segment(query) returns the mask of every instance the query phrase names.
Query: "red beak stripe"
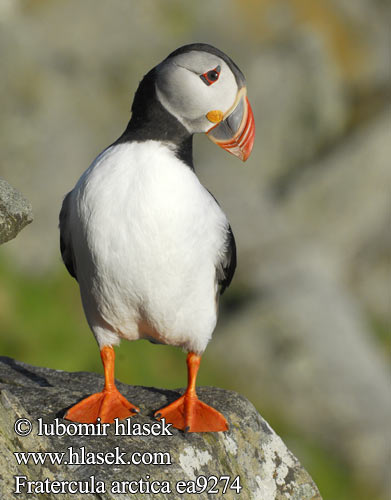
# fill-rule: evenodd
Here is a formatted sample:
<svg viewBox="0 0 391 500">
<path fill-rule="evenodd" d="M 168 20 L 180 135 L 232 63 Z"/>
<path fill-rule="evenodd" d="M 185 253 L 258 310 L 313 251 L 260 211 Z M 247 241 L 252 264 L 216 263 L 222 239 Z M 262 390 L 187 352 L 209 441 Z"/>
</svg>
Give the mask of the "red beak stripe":
<svg viewBox="0 0 391 500">
<path fill-rule="evenodd" d="M 243 161 L 246 161 L 250 155 L 252 150 L 255 136 L 255 123 L 253 113 L 250 104 L 246 96 L 246 117 L 244 121 L 244 127 L 240 130 L 237 135 L 233 137 L 230 141 L 218 143 L 221 147 L 239 158 Z"/>
</svg>

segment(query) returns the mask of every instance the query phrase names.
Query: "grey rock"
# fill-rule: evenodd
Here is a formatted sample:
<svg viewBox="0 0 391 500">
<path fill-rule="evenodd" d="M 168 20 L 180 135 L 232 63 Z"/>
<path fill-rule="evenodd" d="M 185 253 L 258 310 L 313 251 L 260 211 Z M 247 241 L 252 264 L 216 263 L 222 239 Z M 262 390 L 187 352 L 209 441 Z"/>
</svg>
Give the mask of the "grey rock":
<svg viewBox="0 0 391 500">
<path fill-rule="evenodd" d="M 90 373 L 71 373 L 35 367 L 2 356 L 0 363 L 0 441 L 2 452 L 0 459 L 0 498 L 11 498 L 14 487 L 14 476 L 26 476 L 31 480 L 61 480 L 88 481 L 92 475 L 96 481 L 105 481 L 107 491 L 100 495 L 91 493 L 82 498 L 97 499 L 131 498 L 130 494 L 120 496 L 110 490 L 115 481 L 143 480 L 169 481 L 172 493 L 160 493 L 159 499 L 180 499 L 184 496 L 176 491 L 177 481 L 193 481 L 200 476 L 230 476 L 232 481 L 239 475 L 241 486 L 240 497 L 247 500 L 321 500 L 320 493 L 307 473 L 281 440 L 244 397 L 232 392 L 210 387 L 199 388 L 199 396 L 207 403 L 212 404 L 227 416 L 231 429 L 225 433 L 185 434 L 175 429 L 169 429 L 171 436 L 141 436 L 131 435 L 135 424 L 153 424 L 152 412 L 178 396 L 178 392 L 145 387 L 137 387 L 117 384 L 122 393 L 140 406 L 141 414 L 120 423 L 130 424 L 123 435 L 115 435 L 114 425 L 110 426 L 106 436 L 76 435 L 38 436 L 38 419 L 47 424 L 57 422 L 70 432 L 78 426 L 61 418 L 66 408 L 85 395 L 96 391 L 102 386 L 103 377 Z M 165 453 L 159 457 L 160 465 L 126 464 L 108 466 L 63 464 L 17 465 L 14 452 L 44 452 L 51 451 L 64 452 L 69 463 L 71 454 L 70 448 L 81 455 L 83 446 L 86 453 L 110 453 L 118 446 L 121 452 L 127 452 L 126 458 L 137 457 L 136 453 Z M 16 435 L 14 428 L 15 420 L 27 417 L 33 424 L 32 434 L 23 437 Z M 229 488 L 223 498 L 234 499 L 239 497 L 236 491 Z M 69 498 L 68 496 L 50 494 L 44 498 Z M 206 492 L 196 496 L 201 500 L 211 497 Z M 143 498 L 156 498 L 156 494 L 143 494 Z"/>
<path fill-rule="evenodd" d="M 33 218 L 31 204 L 16 190 L 7 182 L 0 178 L 0 245 L 16 237 L 17 234 L 28 224 L 32 222 Z"/>
<path fill-rule="evenodd" d="M 270 47 L 264 47 L 252 61 L 249 71 L 248 80 L 256 83 L 249 90 L 250 96 L 256 110 L 256 138 L 254 152 L 259 159 L 257 168 L 261 167 L 257 176 L 260 187 L 266 182 L 270 184 L 296 166 L 304 164 L 316 156 L 319 150 L 339 138 L 344 131 L 349 111 L 343 82 L 335 64 L 319 34 L 311 30 L 292 33 L 289 38 L 274 44 Z"/>
<path fill-rule="evenodd" d="M 346 33 L 350 34 L 351 54 L 355 48 L 354 61 L 347 61 L 350 68 L 350 76 L 357 87 L 364 88 L 364 85 L 380 88 L 391 85 L 391 73 L 387 62 L 389 58 L 389 21 L 391 14 L 391 3 L 387 0 L 358 0 L 353 3 L 349 0 L 327 0 L 335 14 L 344 24 Z"/>
<path fill-rule="evenodd" d="M 360 298 L 366 309 L 383 318 L 386 323 L 389 317 L 389 289 L 388 260 L 391 250 L 389 223 L 391 172 L 390 164 L 391 152 L 391 108 L 389 104 L 384 111 L 350 135 L 341 144 L 310 167 L 293 177 L 279 207 L 283 215 L 295 227 L 298 237 L 303 235 L 322 246 L 325 252 L 333 256 L 343 278 L 347 284 Z"/>
</svg>

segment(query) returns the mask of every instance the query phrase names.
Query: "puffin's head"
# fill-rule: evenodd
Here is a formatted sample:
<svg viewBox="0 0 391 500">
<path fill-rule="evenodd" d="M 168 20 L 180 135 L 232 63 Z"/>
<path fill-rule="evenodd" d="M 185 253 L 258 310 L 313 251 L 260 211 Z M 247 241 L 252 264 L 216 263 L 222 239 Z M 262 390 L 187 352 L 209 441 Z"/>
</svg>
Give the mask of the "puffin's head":
<svg viewBox="0 0 391 500">
<path fill-rule="evenodd" d="M 215 143 L 244 161 L 249 157 L 253 146 L 255 132 L 254 117 L 248 100 L 245 79 L 242 73 L 232 60 L 221 51 L 207 44 L 191 44 L 180 48 L 172 53 L 154 69 L 156 94 L 158 99 L 165 109 L 177 119 L 187 130 L 191 134 L 203 132 Z"/>
</svg>

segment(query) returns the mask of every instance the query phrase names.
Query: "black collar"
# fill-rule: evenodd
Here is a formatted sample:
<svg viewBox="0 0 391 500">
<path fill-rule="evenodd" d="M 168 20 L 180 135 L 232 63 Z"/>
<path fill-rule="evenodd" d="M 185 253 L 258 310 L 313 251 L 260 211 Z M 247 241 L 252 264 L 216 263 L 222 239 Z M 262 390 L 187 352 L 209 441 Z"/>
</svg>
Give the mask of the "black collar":
<svg viewBox="0 0 391 500">
<path fill-rule="evenodd" d="M 169 143 L 173 145 L 176 156 L 194 170 L 192 154 L 192 136 L 182 124 L 171 114 L 166 110 L 157 98 L 155 84 L 155 69 L 152 69 L 142 80 L 136 92 L 132 107 L 132 116 L 123 134 L 114 143 L 114 145 L 133 141 L 142 142 L 149 140 L 153 140 Z"/>
</svg>

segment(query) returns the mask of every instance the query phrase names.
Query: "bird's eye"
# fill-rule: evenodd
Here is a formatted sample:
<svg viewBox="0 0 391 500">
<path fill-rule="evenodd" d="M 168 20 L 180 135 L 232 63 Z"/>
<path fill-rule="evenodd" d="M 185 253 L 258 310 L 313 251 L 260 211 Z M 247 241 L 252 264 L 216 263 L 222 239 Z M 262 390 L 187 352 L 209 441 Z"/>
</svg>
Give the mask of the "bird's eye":
<svg viewBox="0 0 391 500">
<path fill-rule="evenodd" d="M 221 68 L 222 67 L 218 66 L 217 67 L 201 75 L 200 76 L 200 77 L 206 85 L 210 86 L 211 85 L 218 80 L 219 76 L 220 76 Z"/>
</svg>

